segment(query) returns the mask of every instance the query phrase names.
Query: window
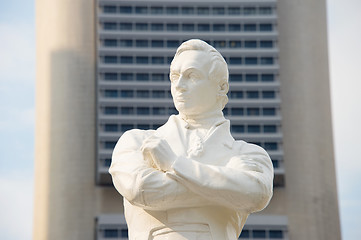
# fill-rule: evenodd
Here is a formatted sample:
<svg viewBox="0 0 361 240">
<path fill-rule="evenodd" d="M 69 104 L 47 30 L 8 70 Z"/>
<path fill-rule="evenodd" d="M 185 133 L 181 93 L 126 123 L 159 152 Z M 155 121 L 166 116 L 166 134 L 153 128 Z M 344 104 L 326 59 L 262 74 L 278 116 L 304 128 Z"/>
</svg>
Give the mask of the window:
<svg viewBox="0 0 361 240">
<path fill-rule="evenodd" d="M 225 24 L 214 24 L 213 27 L 213 31 L 225 31 Z"/>
<path fill-rule="evenodd" d="M 258 75 L 256 74 L 246 74 L 245 78 L 246 76 L 246 82 L 257 82 L 258 80 Z"/>
<path fill-rule="evenodd" d="M 166 9 L 166 13 L 171 15 L 175 15 L 179 13 L 179 9 L 176 7 L 167 7 Z"/>
<path fill-rule="evenodd" d="M 111 159 L 109 158 L 105 158 L 107 159 L 103 159 L 103 166 L 110 167 L 111 163 Z"/>
<path fill-rule="evenodd" d="M 231 128 L 231 132 L 238 133 L 244 133 L 244 125 L 232 125 Z"/>
<path fill-rule="evenodd" d="M 243 10 L 244 15 L 255 15 L 256 13 L 256 8 L 252 7 L 245 7 Z"/>
<path fill-rule="evenodd" d="M 108 141 L 104 142 L 104 148 L 107 149 L 114 149 L 115 146 L 117 142 L 115 141 Z"/>
<path fill-rule="evenodd" d="M 114 22 L 104 22 L 103 25 L 103 29 L 106 30 L 116 30 L 117 28 L 117 24 Z"/>
<path fill-rule="evenodd" d="M 147 31 L 148 29 L 148 24 L 146 23 L 136 23 L 135 29 L 138 31 Z"/>
<path fill-rule="evenodd" d="M 145 107 L 138 107 L 137 110 L 137 114 L 140 115 L 149 115 L 150 113 L 150 112 L 149 108 Z"/>
<path fill-rule="evenodd" d="M 167 31 L 179 31 L 179 25 L 177 24 L 168 24 L 166 25 Z"/>
<path fill-rule="evenodd" d="M 225 117 L 226 116 L 228 115 L 228 108 L 225 108 L 222 110 Z"/>
<path fill-rule="evenodd" d="M 276 114 L 276 109 L 274 108 L 263 108 L 263 115 L 266 116 L 275 116 Z"/>
<path fill-rule="evenodd" d="M 240 13 L 240 8 L 238 7 L 229 7 L 228 10 L 228 14 L 231 15 L 239 15 Z"/>
<path fill-rule="evenodd" d="M 239 116 L 243 115 L 243 108 L 231 108 L 231 115 Z"/>
<path fill-rule="evenodd" d="M 260 126 L 258 125 L 248 125 L 247 128 L 247 132 L 250 133 L 260 133 Z"/>
<path fill-rule="evenodd" d="M 106 13 L 116 13 L 116 6 L 112 6 L 106 5 L 107 6 L 103 6 L 103 12 Z"/>
<path fill-rule="evenodd" d="M 273 46 L 273 42 L 271 41 L 260 41 L 260 47 L 263 48 L 272 48 Z"/>
<path fill-rule="evenodd" d="M 269 238 L 274 239 L 283 239 L 283 232 L 280 230 L 270 230 L 269 233 Z M 278 161 L 277 162 L 278 164 Z"/>
<path fill-rule="evenodd" d="M 280 166 L 279 161 L 280 160 L 275 159 L 273 159 L 272 162 L 274 168 L 279 168 L 279 164 Z M 270 233 L 270 238 L 278 238 L 276 237 L 271 237 L 271 231 L 275 231 L 273 230 L 271 230 Z M 283 239 L 283 235 L 282 231 L 280 231 L 282 235 L 282 237 L 278 237 L 282 239 Z M 275 233 L 274 236 L 277 236 Z"/>
<path fill-rule="evenodd" d="M 136 96 L 139 98 L 149 98 L 150 95 L 148 90 L 137 90 L 136 92 Z"/>
<path fill-rule="evenodd" d="M 251 31 L 256 31 L 256 24 L 245 24 L 244 27 L 244 31 L 248 32 Z"/>
<path fill-rule="evenodd" d="M 121 94 L 120 94 L 122 98 L 133 98 L 133 96 L 134 94 L 132 90 L 121 90 Z"/>
<path fill-rule="evenodd" d="M 132 7 L 130 6 L 120 6 L 119 9 L 119 13 L 125 14 L 129 14 L 132 13 Z"/>
<path fill-rule="evenodd" d="M 191 7 L 182 7 L 182 14 L 186 15 L 190 15 L 194 14 L 194 9 Z"/>
<path fill-rule="evenodd" d="M 104 232 L 104 238 L 117 238 L 118 236 L 118 230 L 116 229 L 105 229 Z"/>
<path fill-rule="evenodd" d="M 260 31 L 272 31 L 272 24 L 260 24 Z"/>
<path fill-rule="evenodd" d="M 229 31 L 234 32 L 242 31 L 241 30 L 241 25 L 239 24 L 229 24 L 228 27 Z"/>
<path fill-rule="evenodd" d="M 161 23 L 152 23 L 151 26 L 151 30 L 154 31 L 163 31 L 163 24 Z"/>
<path fill-rule="evenodd" d="M 167 40 L 167 47 L 170 48 L 174 48 L 179 46 L 179 41 L 177 40 Z"/>
<path fill-rule="evenodd" d="M 230 64 L 233 65 L 237 65 L 242 64 L 242 58 L 238 57 L 230 57 Z"/>
<path fill-rule="evenodd" d="M 134 113 L 134 109 L 131 107 L 121 107 L 121 114 L 124 115 L 133 115 Z"/>
<path fill-rule="evenodd" d="M 253 238 L 266 238 L 266 234 L 265 230 L 253 230 L 252 232 L 253 234 Z"/>
<path fill-rule="evenodd" d="M 136 63 L 139 64 L 148 64 L 149 60 L 148 57 L 144 56 L 137 56 L 136 59 Z"/>
<path fill-rule="evenodd" d="M 224 41 L 214 41 L 214 44 L 213 44 L 215 48 L 225 48 L 226 46 L 226 42 Z"/>
<path fill-rule="evenodd" d="M 152 75 L 152 81 L 164 81 L 165 79 L 165 78 L 164 74 L 160 74 L 154 73 Z"/>
<path fill-rule="evenodd" d="M 119 29 L 124 31 L 128 31 L 132 30 L 132 23 L 120 23 L 119 25 Z"/>
<path fill-rule="evenodd" d="M 274 99 L 275 97 L 275 91 L 262 91 L 262 97 L 265 99 Z"/>
<path fill-rule="evenodd" d="M 146 6 L 139 6 L 135 8 L 135 13 L 138 14 L 147 14 L 148 10 Z"/>
<path fill-rule="evenodd" d="M 148 124 L 139 124 L 138 123 L 137 128 L 142 130 L 146 130 L 150 129 L 150 125 Z"/>
<path fill-rule="evenodd" d="M 208 24 L 198 24 L 198 31 L 202 31 L 202 32 L 206 31 L 210 31 L 210 25 Z"/>
<path fill-rule="evenodd" d="M 104 56 L 104 63 L 111 64 L 117 63 L 117 56 Z"/>
<path fill-rule="evenodd" d="M 259 112 L 260 112 L 258 108 L 247 108 L 247 115 L 250 116 L 259 116 Z"/>
<path fill-rule="evenodd" d="M 194 24 L 182 24 L 182 30 L 185 31 L 194 31 L 195 27 L 194 28 Z"/>
<path fill-rule="evenodd" d="M 272 13 L 272 8 L 270 7 L 260 7 L 259 10 L 259 14 L 264 15 L 271 15 Z"/>
<path fill-rule="evenodd" d="M 132 40 L 125 39 L 127 40 L 120 40 L 119 42 L 119 46 L 124 47 L 132 47 L 133 45 Z"/>
<path fill-rule="evenodd" d="M 229 47 L 232 48 L 240 48 L 241 46 L 241 41 L 230 41 L 229 43 Z"/>
<path fill-rule="evenodd" d="M 245 41 L 244 44 L 245 48 L 257 48 L 257 42 L 255 41 Z"/>
<path fill-rule="evenodd" d="M 104 129 L 105 132 L 117 132 L 118 130 L 118 125 L 116 124 L 105 124 Z"/>
<path fill-rule="evenodd" d="M 255 99 L 259 98 L 259 92 L 257 91 L 246 91 L 247 98 L 251 99 Z"/>
<path fill-rule="evenodd" d="M 153 124 L 153 129 L 157 129 L 163 125 L 161 124 Z"/>
<path fill-rule="evenodd" d="M 162 40 L 152 40 L 151 42 L 151 46 L 154 48 L 163 48 L 164 43 L 163 42 Z"/>
<path fill-rule="evenodd" d="M 132 124 L 121 124 L 121 132 L 124 132 L 130 130 L 134 128 L 134 125 Z"/>
<path fill-rule="evenodd" d="M 266 133 L 276 133 L 277 131 L 277 127 L 274 125 L 264 125 L 263 128 L 263 132 Z"/>
<path fill-rule="evenodd" d="M 173 59 L 173 57 L 167 57 L 167 64 L 171 64 L 171 63 Z"/>
<path fill-rule="evenodd" d="M 240 233 L 239 239 L 245 238 L 249 238 L 250 237 L 249 230 L 242 230 L 241 235 Z"/>
<path fill-rule="evenodd" d="M 120 231 L 121 235 L 120 233 L 121 237 L 122 238 L 128 238 L 128 230 L 126 229 L 121 229 L 121 233 Z"/>
<path fill-rule="evenodd" d="M 131 56 L 121 56 L 120 59 L 120 63 L 125 64 L 132 64 L 133 62 L 133 57 Z"/>
<path fill-rule="evenodd" d="M 163 14 L 163 8 L 161 7 L 151 7 L 150 12 L 152 14 L 158 15 L 159 14 Z"/>
<path fill-rule="evenodd" d="M 105 90 L 104 93 L 104 97 L 109 98 L 114 98 L 118 97 L 118 91 L 116 90 Z"/>
<path fill-rule="evenodd" d="M 136 80 L 139 81 L 149 81 L 149 74 L 145 73 L 137 73 L 136 76 Z"/>
<path fill-rule="evenodd" d="M 121 81 L 132 81 L 133 79 L 133 73 L 121 73 Z"/>
<path fill-rule="evenodd" d="M 230 74 L 229 77 L 229 81 L 232 82 L 239 82 L 243 81 L 242 75 L 240 74 Z"/>
<path fill-rule="evenodd" d="M 144 47 L 148 47 L 148 40 L 136 40 L 136 47 L 142 47 L 140 48 Z"/>
<path fill-rule="evenodd" d="M 239 99 L 243 98 L 243 92 L 241 91 L 231 91 L 230 94 L 230 98 L 235 99 Z"/>
<path fill-rule="evenodd" d="M 261 62 L 262 65 L 272 65 L 273 63 L 274 62 L 272 57 L 262 57 L 260 62 Z"/>
<path fill-rule="evenodd" d="M 168 109 L 168 113 L 169 115 L 178 114 L 178 111 L 173 107 L 169 107 Z"/>
<path fill-rule="evenodd" d="M 265 150 L 277 150 L 278 148 L 278 144 L 275 142 L 265 142 L 264 146 Z"/>
<path fill-rule="evenodd" d="M 257 65 L 258 63 L 258 59 L 255 57 L 246 57 L 245 60 L 245 64 L 248 65 Z"/>
<path fill-rule="evenodd" d="M 155 98 L 165 98 L 165 92 L 160 90 L 153 90 L 152 93 L 152 97 Z"/>
<path fill-rule="evenodd" d="M 118 76 L 118 74 L 116 73 L 104 73 L 104 80 L 113 80 L 111 81 L 117 80 Z"/>
<path fill-rule="evenodd" d="M 103 44 L 104 46 L 109 47 L 116 47 L 117 45 L 117 40 L 115 39 L 104 39 Z"/>
<path fill-rule="evenodd" d="M 118 108 L 116 107 L 105 107 L 104 110 L 104 114 L 109 115 L 114 115 L 118 113 Z"/>
<path fill-rule="evenodd" d="M 262 74 L 261 76 L 261 80 L 264 82 L 270 82 L 274 81 L 274 75 L 272 74 Z"/>
<path fill-rule="evenodd" d="M 225 9 L 222 7 L 214 7 L 212 12 L 213 12 L 214 15 L 224 15 L 225 13 Z"/>
<path fill-rule="evenodd" d="M 207 7 L 198 7 L 197 11 L 198 15 L 209 15 L 209 8 Z"/>
<path fill-rule="evenodd" d="M 153 115 L 165 115 L 165 108 L 159 107 L 153 107 Z"/>
<path fill-rule="evenodd" d="M 162 57 L 156 56 L 158 57 L 152 57 L 152 64 L 164 64 L 164 58 Z"/>
</svg>

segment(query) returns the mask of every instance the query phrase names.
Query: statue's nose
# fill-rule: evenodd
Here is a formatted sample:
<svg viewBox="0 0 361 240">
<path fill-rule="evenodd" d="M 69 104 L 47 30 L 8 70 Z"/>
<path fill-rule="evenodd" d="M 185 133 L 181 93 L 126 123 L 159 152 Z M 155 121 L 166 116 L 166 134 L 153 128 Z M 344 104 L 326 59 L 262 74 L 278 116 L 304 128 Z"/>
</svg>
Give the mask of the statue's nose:
<svg viewBox="0 0 361 240">
<path fill-rule="evenodd" d="M 184 92 L 186 89 L 186 81 L 182 75 L 181 75 L 176 83 L 175 87 L 177 91 L 179 91 Z"/>
</svg>

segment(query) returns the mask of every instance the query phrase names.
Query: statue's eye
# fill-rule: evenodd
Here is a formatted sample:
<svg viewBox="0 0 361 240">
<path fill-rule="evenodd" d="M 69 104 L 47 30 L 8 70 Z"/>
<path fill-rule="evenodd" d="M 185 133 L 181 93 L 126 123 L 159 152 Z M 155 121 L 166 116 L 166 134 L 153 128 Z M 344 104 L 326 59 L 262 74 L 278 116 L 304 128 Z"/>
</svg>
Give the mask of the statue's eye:
<svg viewBox="0 0 361 240">
<path fill-rule="evenodd" d="M 179 78 L 180 77 L 179 74 L 171 74 L 170 77 L 170 81 L 173 82 L 177 81 Z"/>
<path fill-rule="evenodd" d="M 195 80 L 199 79 L 199 75 L 197 73 L 191 72 L 188 77 L 189 77 L 189 79 Z"/>
</svg>

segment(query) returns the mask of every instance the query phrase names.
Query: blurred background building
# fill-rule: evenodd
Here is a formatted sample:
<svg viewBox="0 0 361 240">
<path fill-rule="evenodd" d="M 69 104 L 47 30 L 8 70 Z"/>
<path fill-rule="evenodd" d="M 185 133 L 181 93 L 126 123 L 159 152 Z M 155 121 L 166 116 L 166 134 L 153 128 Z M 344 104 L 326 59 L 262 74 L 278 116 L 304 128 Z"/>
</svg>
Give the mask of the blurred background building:
<svg viewBox="0 0 361 240">
<path fill-rule="evenodd" d="M 176 114 L 170 93 L 169 66 L 177 47 L 184 41 L 194 38 L 202 39 L 219 50 L 228 63 L 230 84 L 229 101 L 224 110 L 224 115 L 231 120 L 231 130 L 235 139 L 241 139 L 261 145 L 269 152 L 275 168 L 274 197 L 265 211 L 250 216 L 241 235 L 240 239 L 341 239 L 340 232 L 333 150 L 329 88 L 325 1 L 232 0 L 222 1 L 188 1 L 141 0 L 53 1 L 37 0 L 37 116 L 36 139 L 36 190 L 34 239 L 127 239 L 127 230 L 123 214 L 122 199 L 113 186 L 108 172 L 115 143 L 124 131 L 135 128 L 144 129 L 155 129 L 166 122 L 170 114 Z"/>
</svg>

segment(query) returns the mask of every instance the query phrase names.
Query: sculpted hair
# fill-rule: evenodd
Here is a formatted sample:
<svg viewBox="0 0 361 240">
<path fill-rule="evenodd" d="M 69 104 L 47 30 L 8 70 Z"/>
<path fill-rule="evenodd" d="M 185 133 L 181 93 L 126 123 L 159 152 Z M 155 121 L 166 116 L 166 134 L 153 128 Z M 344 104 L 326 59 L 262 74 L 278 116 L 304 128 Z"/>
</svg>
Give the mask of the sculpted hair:
<svg viewBox="0 0 361 240">
<path fill-rule="evenodd" d="M 218 96 L 222 102 L 222 110 L 228 101 L 227 93 L 229 89 L 228 78 L 229 74 L 227 64 L 223 57 L 215 48 L 203 41 L 198 39 L 192 39 L 182 43 L 178 48 L 172 62 L 182 53 L 189 50 L 195 50 L 204 52 L 208 54 L 210 58 L 212 65 L 210 69 L 209 76 L 210 80 L 214 80 L 219 83 L 220 89 Z"/>
</svg>

